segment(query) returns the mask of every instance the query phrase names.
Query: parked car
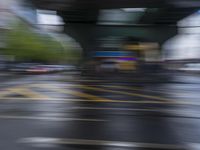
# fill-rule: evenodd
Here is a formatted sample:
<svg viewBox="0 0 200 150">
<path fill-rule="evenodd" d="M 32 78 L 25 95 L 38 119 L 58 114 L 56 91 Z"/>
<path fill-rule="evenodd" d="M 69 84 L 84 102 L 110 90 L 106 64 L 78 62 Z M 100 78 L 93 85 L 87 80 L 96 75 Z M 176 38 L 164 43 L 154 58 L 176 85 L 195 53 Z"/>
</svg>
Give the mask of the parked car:
<svg viewBox="0 0 200 150">
<path fill-rule="evenodd" d="M 15 64 L 10 64 L 8 68 L 8 71 L 19 73 L 26 73 L 28 69 L 30 69 L 34 67 L 35 66 L 40 65 L 37 63 L 19 63 Z"/>
<path fill-rule="evenodd" d="M 74 71 L 75 69 L 75 67 L 70 65 L 38 65 L 36 66 L 35 66 L 27 70 L 28 73 L 51 73 L 55 72 L 70 71 Z"/>
</svg>

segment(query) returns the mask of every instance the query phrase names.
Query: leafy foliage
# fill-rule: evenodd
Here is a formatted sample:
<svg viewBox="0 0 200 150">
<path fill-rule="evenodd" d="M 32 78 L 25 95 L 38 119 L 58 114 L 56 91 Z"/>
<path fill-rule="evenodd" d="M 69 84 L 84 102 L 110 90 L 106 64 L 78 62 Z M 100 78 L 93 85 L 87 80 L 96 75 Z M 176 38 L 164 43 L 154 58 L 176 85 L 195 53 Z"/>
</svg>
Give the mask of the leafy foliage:
<svg viewBox="0 0 200 150">
<path fill-rule="evenodd" d="M 70 46 L 66 48 L 62 47 L 61 43 L 55 40 L 51 37 L 50 36 L 38 33 L 22 22 L 21 22 L 17 25 L 15 25 L 13 29 L 9 31 L 8 36 L 7 47 L 5 51 L 6 54 L 15 56 L 15 60 L 20 61 L 24 61 L 43 62 L 54 63 L 69 62 L 73 62 L 77 61 L 80 57 L 80 52 L 76 51 L 77 50 L 74 51 L 72 47 L 70 49 Z"/>
</svg>

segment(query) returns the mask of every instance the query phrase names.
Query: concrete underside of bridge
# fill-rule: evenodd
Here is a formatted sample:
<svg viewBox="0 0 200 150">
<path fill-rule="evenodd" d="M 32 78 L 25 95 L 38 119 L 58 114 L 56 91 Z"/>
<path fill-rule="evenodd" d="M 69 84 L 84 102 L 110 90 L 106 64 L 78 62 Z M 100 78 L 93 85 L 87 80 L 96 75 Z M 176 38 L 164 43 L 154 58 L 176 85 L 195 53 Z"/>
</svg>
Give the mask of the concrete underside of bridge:
<svg viewBox="0 0 200 150">
<path fill-rule="evenodd" d="M 83 24 L 68 24 L 70 25 L 65 25 L 65 30 L 64 32 L 73 38 L 78 42 L 79 42 L 82 47 L 84 51 L 84 55 L 87 56 L 89 55 L 91 51 L 95 51 L 99 48 L 98 41 L 101 39 L 105 39 L 108 37 L 121 37 L 123 38 L 130 37 L 146 40 L 146 42 L 150 41 L 153 42 L 157 42 L 161 45 L 168 39 L 173 36 L 177 34 L 177 28 L 174 26 L 105 26 L 101 25 Z"/>
<path fill-rule="evenodd" d="M 167 40 L 177 34 L 177 27 L 176 25 L 177 21 L 193 13 L 199 9 L 200 3 L 196 0 L 191 0 L 189 1 L 183 0 L 133 0 L 135 1 L 129 0 L 55 0 L 30 0 L 36 8 L 41 9 L 46 9 L 58 11 L 58 15 L 62 17 L 65 23 L 64 32 L 79 42 L 83 49 L 86 56 L 92 51 L 94 51 L 98 48 L 97 41 L 100 39 L 105 38 L 110 36 L 121 37 L 132 37 L 146 40 L 148 41 L 157 42 L 161 45 Z M 98 25 L 98 18 L 101 10 L 106 9 L 113 9 L 128 8 L 126 7 L 137 8 L 146 8 L 148 9 L 142 16 L 136 25 L 120 25 L 116 26 L 112 25 Z M 152 11 L 150 10 L 156 8 L 156 11 Z"/>
</svg>

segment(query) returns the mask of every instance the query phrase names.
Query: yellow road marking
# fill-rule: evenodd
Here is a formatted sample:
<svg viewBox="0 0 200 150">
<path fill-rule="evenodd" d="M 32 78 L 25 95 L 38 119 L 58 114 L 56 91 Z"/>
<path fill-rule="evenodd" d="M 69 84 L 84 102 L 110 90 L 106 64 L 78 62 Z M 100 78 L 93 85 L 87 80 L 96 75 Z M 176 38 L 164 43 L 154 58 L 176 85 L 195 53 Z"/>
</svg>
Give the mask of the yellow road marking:
<svg viewBox="0 0 200 150">
<path fill-rule="evenodd" d="M 101 87 L 113 88 L 118 89 L 125 89 L 130 90 L 143 91 L 157 93 L 167 94 L 167 92 L 161 91 L 156 91 L 148 89 L 144 89 L 136 87 L 130 87 L 118 85 L 96 85 L 100 88 Z M 36 86 L 40 87 L 38 86 L 42 85 L 55 86 L 53 87 L 60 85 L 58 84 L 30 84 Z M 78 85 L 71 83 L 67 83 L 67 84 L 63 84 L 65 85 L 69 86 L 67 87 L 83 86 L 85 85 Z M 86 84 L 88 85 L 86 86 L 92 86 L 90 85 Z M 62 84 L 60 84 L 62 85 L 64 85 Z"/>
<path fill-rule="evenodd" d="M 102 99 L 98 97 L 98 99 L 74 99 L 58 98 L 41 98 L 37 97 L 33 98 L 33 97 L 22 98 L 16 97 L 17 98 L 13 97 L 1 97 L 1 99 L 6 100 L 40 100 L 51 101 L 55 101 L 55 103 L 59 102 L 63 103 L 61 102 L 71 102 L 76 101 L 80 102 L 78 101 L 87 102 L 91 102 L 91 100 L 95 100 L 93 101 L 98 102 L 114 103 L 130 103 L 145 104 L 149 103 L 150 104 L 167 104 L 167 102 L 157 101 L 147 100 L 143 101 L 137 100 L 116 100 L 106 99 Z"/>
<path fill-rule="evenodd" d="M 8 89 L 7 89 L 3 91 L 0 91 L 0 98 L 8 95 L 14 93 L 12 92 Z"/>
<path fill-rule="evenodd" d="M 136 87 L 129 87 L 118 85 L 99 85 L 102 87 L 106 87 L 115 88 L 119 88 L 133 90 L 143 90 L 143 89 Z"/>
<path fill-rule="evenodd" d="M 48 88 L 48 89 L 58 92 L 67 94 L 74 95 L 80 97 L 85 98 L 98 102 L 108 102 L 112 100 L 109 99 L 103 98 L 90 94 L 89 94 L 82 92 L 71 90 L 67 89 L 63 89 L 59 88 L 60 89 L 56 88 L 53 88 L 44 84 L 39 86 L 41 87 Z"/>
<path fill-rule="evenodd" d="M 108 102 L 112 100 L 103 98 L 93 95 L 81 92 L 71 90 L 65 89 L 67 90 L 59 89 L 61 90 L 57 90 L 63 93 L 74 95 L 80 97 L 85 98 L 96 101 L 97 102 Z"/>
<path fill-rule="evenodd" d="M 16 92 L 27 97 L 38 98 L 50 98 L 48 96 L 41 94 L 37 92 L 31 90 L 27 88 L 19 88 L 15 89 L 10 90 L 12 91 L 14 90 L 14 92 Z"/>
<path fill-rule="evenodd" d="M 149 89 L 144 89 L 136 87 L 130 87 L 118 85 L 99 85 L 102 87 L 114 88 L 118 89 L 122 88 L 120 89 L 124 89 L 136 91 L 143 91 L 155 93 L 168 94 L 177 94 L 177 92 L 169 91 L 162 91 L 164 90 L 160 91 L 161 90 L 157 91 Z M 181 92 L 184 93 L 185 93 L 185 91 Z"/>
<path fill-rule="evenodd" d="M 5 90 L 7 91 L 0 92 L 0 98 L 5 98 L 3 97 L 8 96 L 12 94 L 19 94 L 26 97 L 37 98 L 49 98 L 49 97 L 44 95 L 37 92 L 35 92 L 31 90 L 26 87 L 24 87 L 18 86 L 20 87 L 9 88 Z"/>
<path fill-rule="evenodd" d="M 107 89 L 103 89 L 101 88 L 88 86 L 82 85 L 75 85 L 75 87 L 79 87 L 83 89 L 86 89 L 98 91 L 107 92 L 119 94 L 134 96 L 141 97 L 145 98 L 152 99 L 160 101 L 171 101 L 171 99 L 168 99 L 156 96 L 144 95 L 146 94 L 133 93 L 122 91 L 116 91 Z"/>
<path fill-rule="evenodd" d="M 136 87 L 131 87 L 116 85 L 99 85 L 102 87 L 114 88 L 118 89 L 122 88 L 120 89 L 124 89 L 127 90 L 125 89 L 130 90 L 139 91 L 143 91 L 157 93 L 168 94 L 168 92 L 160 91 L 156 91 L 148 89 L 144 89 Z"/>
<path fill-rule="evenodd" d="M 158 101 L 147 100 L 143 101 L 139 100 L 113 100 L 105 101 L 101 100 L 97 102 L 110 103 L 119 103 L 136 104 L 162 104 L 173 105 L 171 104 L 176 105 L 189 105 L 200 106 L 200 102 L 190 101 L 176 101 L 172 102 Z M 91 100 L 83 99 L 74 99 L 58 98 L 23 98 L 15 97 L 17 98 L 13 97 L 4 97 L 0 99 L 3 100 L 14 100 L 13 102 L 17 101 L 22 102 L 27 100 L 31 101 L 35 101 L 44 100 L 43 102 L 52 103 L 63 103 L 80 102 L 91 102 Z"/>
<path fill-rule="evenodd" d="M 52 101 L 52 103 L 58 103 L 56 102 L 60 103 L 75 102 L 91 102 L 92 99 L 74 99 L 58 98 L 23 98 L 15 97 L 17 98 L 13 97 L 4 97 L 0 99 L 5 100 L 34 100 L 32 101 L 37 100 L 41 100 L 48 101 L 48 102 Z M 108 100 L 101 99 L 95 100 L 94 98 L 94 102 L 98 102 L 111 103 L 124 103 L 141 104 L 172 104 L 172 103 L 161 101 L 144 100 L 143 101 L 139 100 L 112 100 L 108 99 Z"/>
<path fill-rule="evenodd" d="M 77 85 L 69 84 L 69 87 L 65 87 L 68 88 L 73 87 L 77 88 L 88 89 L 97 91 L 108 92 L 119 94 L 121 94 L 135 96 L 153 99 L 154 100 L 116 100 L 104 98 L 90 94 L 78 91 L 76 91 L 68 89 L 64 89 L 61 87 L 56 87 L 60 84 L 30 84 L 21 86 L 16 86 L 13 88 L 8 88 L 3 90 L 5 91 L 0 91 L 0 97 L 1 99 L 10 100 L 46 100 L 55 101 L 59 100 L 67 102 L 68 101 L 78 101 L 91 102 L 92 99 L 95 102 L 99 102 L 124 103 L 143 104 L 183 104 L 188 105 L 186 104 L 193 105 L 200 105 L 196 102 L 180 101 L 174 101 L 160 97 L 147 95 L 122 91 L 117 91 L 105 89 L 100 88 L 96 87 L 81 85 Z M 35 92 L 28 88 L 29 87 L 43 87 L 58 92 L 77 96 L 83 98 L 87 98 L 82 100 L 78 99 L 70 99 L 56 98 L 52 98 L 42 94 Z M 6 96 L 14 93 L 20 94 L 22 95 L 27 97 L 28 98 L 12 97 L 4 97 Z M 121 86 L 117 86 L 113 85 L 113 87 L 119 87 Z"/>
<path fill-rule="evenodd" d="M 107 92 L 119 94 L 134 96 L 141 97 L 145 98 L 152 99 L 160 101 L 172 101 L 172 99 L 169 99 L 156 96 L 147 95 L 145 94 L 133 93 L 122 91 L 117 91 L 106 89 L 101 88 L 97 87 L 88 86 L 84 85 L 75 85 L 73 84 L 69 86 L 76 88 L 78 87 L 82 89 L 94 90 L 96 91 Z M 33 84 L 33 86 L 37 86 L 40 87 L 42 86 L 46 88 L 47 86 L 47 88 L 52 87 L 53 85 L 51 86 L 51 83 L 50 85 L 48 84 Z M 55 90 L 62 92 L 63 89 L 59 88 L 57 89 L 54 87 Z M 78 96 L 78 94 L 82 95 L 79 93 L 77 93 Z M 67 89 L 69 88 L 67 87 L 66 87 Z M 82 91 L 81 93 L 83 93 Z M 108 98 L 107 100 L 109 100 Z"/>
<path fill-rule="evenodd" d="M 85 79 L 87 80 L 82 79 L 84 80 L 77 79 L 79 80 L 74 79 L 72 80 L 65 80 L 68 82 L 75 82 L 73 81 L 78 82 L 102 82 L 104 80 L 89 80 Z"/>
<path fill-rule="evenodd" d="M 69 87 L 73 87 L 76 88 L 78 87 L 82 89 L 86 89 L 98 91 L 104 92 L 108 92 L 113 93 L 126 95 L 133 96 L 141 97 L 145 98 L 152 99 L 159 101 L 172 101 L 172 99 L 162 98 L 163 97 L 154 96 L 143 94 L 136 93 L 132 93 L 124 91 L 116 91 L 108 89 L 103 89 L 98 87 L 94 87 L 85 85 L 70 85 Z M 100 99 L 104 99 L 104 101 L 109 101 L 112 99 L 107 99 L 101 98 L 97 96 L 91 95 L 93 94 L 88 94 L 81 92 L 77 92 L 70 90 L 68 90 L 68 87 L 67 88 L 66 86 L 66 90 L 65 93 L 75 95 L 82 97 L 87 98 L 87 97 L 98 101 Z M 46 88 L 50 88 L 50 86 L 52 90 L 53 88 L 55 91 L 63 93 L 64 92 L 63 89 L 59 88 L 57 88 L 55 89 L 55 86 L 50 84 L 34 84 L 30 86 L 36 86 L 40 87 L 42 86 Z M 69 93 L 66 92 L 67 90 L 70 91 L 71 91 L 71 93 L 67 92 Z"/>
</svg>

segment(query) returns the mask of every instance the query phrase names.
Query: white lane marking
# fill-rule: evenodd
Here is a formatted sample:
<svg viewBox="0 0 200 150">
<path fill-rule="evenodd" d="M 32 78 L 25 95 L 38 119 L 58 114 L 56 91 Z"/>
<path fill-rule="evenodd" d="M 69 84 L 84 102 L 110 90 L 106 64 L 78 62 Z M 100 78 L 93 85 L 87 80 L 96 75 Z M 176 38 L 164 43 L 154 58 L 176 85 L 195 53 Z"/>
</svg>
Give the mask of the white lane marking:
<svg viewBox="0 0 200 150">
<path fill-rule="evenodd" d="M 97 119 L 81 118 L 74 118 L 58 117 L 48 117 L 44 116 L 46 117 L 40 116 L 16 116 L 12 115 L 14 116 L 10 115 L 0 115 L 0 119 L 15 119 L 30 120 L 34 120 L 49 121 L 58 121 L 62 122 L 69 121 L 82 121 L 95 122 L 108 121 L 106 120 L 101 119 Z"/>
<path fill-rule="evenodd" d="M 162 149 L 181 149 L 185 148 L 184 145 L 170 144 L 152 143 L 147 143 L 133 142 L 119 141 L 115 141 L 97 140 L 79 139 L 62 138 L 58 138 L 40 137 L 29 137 L 27 138 L 23 138 L 18 140 L 19 143 L 30 144 L 33 146 L 38 146 L 38 145 L 42 146 L 42 144 L 49 145 L 49 146 L 58 144 L 62 145 L 66 144 L 71 145 L 81 145 L 100 146 L 111 146 L 115 147 L 134 148 L 143 148 Z"/>
</svg>

